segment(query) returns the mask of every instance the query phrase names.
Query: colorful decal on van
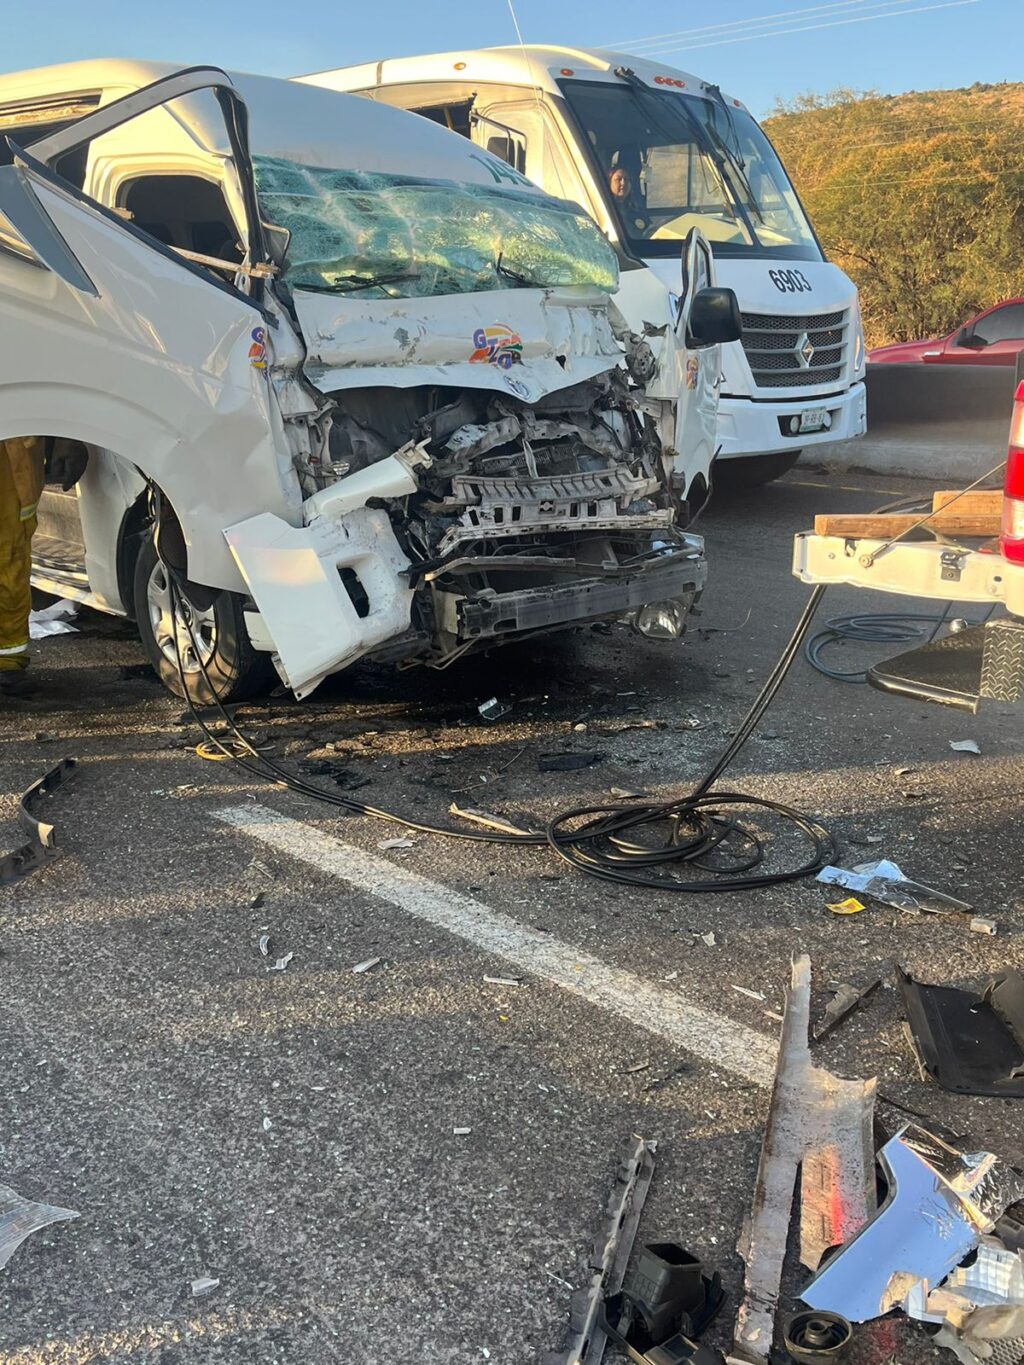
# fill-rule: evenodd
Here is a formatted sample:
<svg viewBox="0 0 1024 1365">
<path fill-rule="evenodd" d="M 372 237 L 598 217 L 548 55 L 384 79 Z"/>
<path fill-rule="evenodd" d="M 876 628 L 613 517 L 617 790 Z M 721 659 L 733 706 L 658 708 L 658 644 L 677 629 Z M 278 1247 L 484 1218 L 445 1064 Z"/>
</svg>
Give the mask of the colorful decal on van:
<svg viewBox="0 0 1024 1365">
<path fill-rule="evenodd" d="M 474 350 L 470 357 L 470 363 L 485 363 L 494 364 L 506 370 L 522 361 L 523 342 L 519 334 L 504 325 L 499 324 L 483 328 L 479 328 L 474 332 L 473 339 Z"/>
<path fill-rule="evenodd" d="M 266 335 L 264 327 L 255 327 L 251 333 L 251 343 L 248 354 L 251 366 L 256 369 L 265 370 L 267 365 L 265 340 Z"/>
</svg>

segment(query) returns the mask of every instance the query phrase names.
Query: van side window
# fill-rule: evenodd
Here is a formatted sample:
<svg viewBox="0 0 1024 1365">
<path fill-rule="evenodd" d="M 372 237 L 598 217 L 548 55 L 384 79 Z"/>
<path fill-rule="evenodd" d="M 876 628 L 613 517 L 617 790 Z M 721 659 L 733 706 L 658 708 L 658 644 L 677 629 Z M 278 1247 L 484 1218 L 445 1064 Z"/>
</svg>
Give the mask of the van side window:
<svg viewBox="0 0 1024 1365">
<path fill-rule="evenodd" d="M 119 196 L 121 209 L 127 211 L 134 226 L 168 246 L 240 264 L 243 257 L 238 231 L 233 222 L 221 188 L 217 184 L 198 176 L 168 174 L 143 176 L 131 181 Z"/>
</svg>

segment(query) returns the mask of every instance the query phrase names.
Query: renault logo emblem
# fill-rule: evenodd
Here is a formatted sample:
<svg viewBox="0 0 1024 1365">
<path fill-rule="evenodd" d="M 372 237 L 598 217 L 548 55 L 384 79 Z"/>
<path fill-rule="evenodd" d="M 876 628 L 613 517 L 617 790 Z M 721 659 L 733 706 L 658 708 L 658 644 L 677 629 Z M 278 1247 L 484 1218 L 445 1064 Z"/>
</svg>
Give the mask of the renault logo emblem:
<svg viewBox="0 0 1024 1365">
<path fill-rule="evenodd" d="M 815 348 L 809 337 L 808 333 L 805 331 L 800 334 L 797 343 L 796 350 L 802 364 L 802 368 L 810 368 L 811 362 L 815 353 Z"/>
</svg>

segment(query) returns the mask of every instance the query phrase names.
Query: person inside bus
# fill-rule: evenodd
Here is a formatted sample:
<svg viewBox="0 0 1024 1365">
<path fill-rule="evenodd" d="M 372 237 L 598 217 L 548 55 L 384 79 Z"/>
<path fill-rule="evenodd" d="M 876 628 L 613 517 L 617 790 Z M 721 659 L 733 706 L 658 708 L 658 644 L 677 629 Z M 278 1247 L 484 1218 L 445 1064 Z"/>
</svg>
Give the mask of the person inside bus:
<svg viewBox="0 0 1024 1365">
<path fill-rule="evenodd" d="M 608 174 L 608 185 L 623 220 L 636 230 L 643 233 L 649 226 L 650 222 L 643 207 L 634 190 L 632 178 L 624 167 L 617 165 L 612 167 Z"/>
</svg>

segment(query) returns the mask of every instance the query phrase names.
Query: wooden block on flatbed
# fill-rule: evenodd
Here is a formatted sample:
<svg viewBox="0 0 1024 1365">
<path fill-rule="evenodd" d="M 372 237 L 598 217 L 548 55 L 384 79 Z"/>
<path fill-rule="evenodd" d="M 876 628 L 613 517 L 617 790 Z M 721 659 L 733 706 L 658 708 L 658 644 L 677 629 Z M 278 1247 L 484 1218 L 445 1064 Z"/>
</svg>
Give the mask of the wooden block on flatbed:
<svg viewBox="0 0 1024 1365">
<path fill-rule="evenodd" d="M 964 493 L 960 493 L 955 490 L 934 492 L 932 500 L 932 510 L 937 511 L 954 502 L 958 513 L 974 513 L 1001 516 L 1003 499 L 1003 490 L 976 490 Z"/>
<path fill-rule="evenodd" d="M 921 514 L 820 514 L 815 517 L 814 526 L 815 534 L 822 536 L 841 536 L 849 538 L 886 540 L 905 534 L 920 522 Z M 920 528 L 953 537 L 985 538 L 1000 535 L 1001 512 L 961 512 L 958 505 L 936 513 Z"/>
</svg>

